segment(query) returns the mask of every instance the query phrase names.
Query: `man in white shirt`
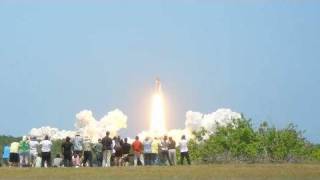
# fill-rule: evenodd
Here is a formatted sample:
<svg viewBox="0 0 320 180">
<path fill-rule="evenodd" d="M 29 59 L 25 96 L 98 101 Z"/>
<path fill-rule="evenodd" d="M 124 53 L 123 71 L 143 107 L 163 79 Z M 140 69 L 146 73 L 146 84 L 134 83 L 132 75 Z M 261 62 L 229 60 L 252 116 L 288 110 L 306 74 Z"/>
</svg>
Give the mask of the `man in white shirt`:
<svg viewBox="0 0 320 180">
<path fill-rule="evenodd" d="M 48 136 L 46 134 L 45 139 L 40 142 L 41 148 L 41 153 L 42 151 L 41 155 L 42 155 L 41 167 L 44 167 L 45 163 L 47 164 L 47 167 L 51 167 L 51 152 L 52 142 L 50 141 Z"/>
<path fill-rule="evenodd" d="M 180 142 L 179 141 L 180 153 L 181 157 L 180 162 L 181 160 L 181 164 L 182 166 L 184 162 L 184 158 L 186 158 L 189 165 L 191 164 L 188 150 L 188 141 L 186 139 L 185 135 L 183 135 Z"/>
<path fill-rule="evenodd" d="M 39 143 L 36 139 L 35 137 L 31 137 L 31 140 L 29 142 L 30 151 L 31 161 L 31 166 L 34 167 L 35 167 L 36 163 L 36 159 L 38 155 L 38 151 Z"/>
</svg>

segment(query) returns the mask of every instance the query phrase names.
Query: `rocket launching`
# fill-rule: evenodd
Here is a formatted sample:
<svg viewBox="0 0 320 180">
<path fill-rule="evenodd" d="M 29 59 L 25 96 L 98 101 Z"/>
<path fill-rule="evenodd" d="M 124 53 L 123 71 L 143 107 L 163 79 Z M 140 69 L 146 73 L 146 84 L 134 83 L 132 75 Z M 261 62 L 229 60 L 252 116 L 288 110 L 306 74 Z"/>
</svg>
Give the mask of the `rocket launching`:
<svg viewBox="0 0 320 180">
<path fill-rule="evenodd" d="M 232 121 L 232 119 L 237 119 L 241 117 L 241 113 L 234 112 L 229 109 L 218 109 L 218 110 L 208 114 L 204 114 L 199 112 L 189 111 L 186 114 L 185 127 L 181 129 L 167 129 L 166 108 L 165 98 L 162 89 L 162 84 L 159 78 L 156 78 L 155 84 L 150 104 L 150 108 L 147 114 L 150 113 L 149 126 L 149 130 L 142 130 L 142 132 L 138 134 L 141 139 L 148 137 L 161 137 L 165 134 L 174 138 L 177 143 L 183 134 L 193 139 L 192 132 L 201 130 L 203 128 L 209 132 L 214 133 L 218 123 L 223 126 Z M 109 112 L 99 120 L 94 117 L 92 111 L 88 110 L 83 110 L 76 114 L 75 130 L 61 130 L 47 126 L 31 129 L 28 135 L 43 139 L 45 135 L 49 135 L 53 139 L 62 139 L 68 136 L 73 137 L 76 133 L 80 133 L 81 136 L 87 136 L 91 138 L 92 142 L 96 142 L 105 135 L 106 130 L 110 132 L 112 136 L 119 135 L 119 130 L 127 128 L 127 121 L 128 117 L 120 109 L 116 109 Z"/>
<path fill-rule="evenodd" d="M 162 93 L 162 91 L 161 82 L 159 78 L 156 78 L 156 81 L 155 88 L 156 86 L 155 90 L 158 94 Z"/>
<path fill-rule="evenodd" d="M 162 135 L 166 132 L 165 123 L 165 115 L 164 104 L 163 95 L 162 91 L 161 82 L 159 78 L 157 78 L 155 82 L 155 92 L 152 99 L 152 106 L 150 130 L 155 133 L 161 135 Z"/>
</svg>

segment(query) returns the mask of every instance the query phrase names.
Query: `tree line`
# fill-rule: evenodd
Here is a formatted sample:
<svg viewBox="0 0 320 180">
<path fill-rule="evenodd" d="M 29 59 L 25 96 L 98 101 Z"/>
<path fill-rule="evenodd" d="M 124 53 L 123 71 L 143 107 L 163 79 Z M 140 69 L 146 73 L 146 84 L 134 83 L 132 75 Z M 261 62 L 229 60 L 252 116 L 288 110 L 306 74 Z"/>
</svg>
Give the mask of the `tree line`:
<svg viewBox="0 0 320 180">
<path fill-rule="evenodd" d="M 270 163 L 274 162 L 281 163 L 292 163 L 316 161 L 320 161 L 320 145 L 311 144 L 304 136 L 304 132 L 299 130 L 297 126 L 293 124 L 289 124 L 287 127 L 280 129 L 270 125 L 266 122 L 261 123 L 258 128 L 254 128 L 251 120 L 243 116 L 239 119 L 235 119 L 230 123 L 225 126 L 218 125 L 214 133 L 210 133 L 204 129 L 192 133 L 197 137 L 189 142 L 189 146 L 192 159 L 200 163 L 226 163 L 230 162 L 265 163 Z"/>
</svg>

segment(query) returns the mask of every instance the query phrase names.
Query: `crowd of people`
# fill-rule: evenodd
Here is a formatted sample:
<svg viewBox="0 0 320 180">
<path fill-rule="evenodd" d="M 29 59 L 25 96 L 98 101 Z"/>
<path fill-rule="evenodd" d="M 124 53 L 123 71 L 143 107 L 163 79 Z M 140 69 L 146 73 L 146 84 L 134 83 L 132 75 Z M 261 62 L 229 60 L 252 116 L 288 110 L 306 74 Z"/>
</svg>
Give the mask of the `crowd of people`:
<svg viewBox="0 0 320 180">
<path fill-rule="evenodd" d="M 15 167 L 98 167 L 125 166 L 133 165 L 138 166 L 169 165 L 173 166 L 177 165 L 177 158 L 176 154 L 180 152 L 180 164 L 184 165 L 184 159 L 186 159 L 188 164 L 191 165 L 188 148 L 188 142 L 185 136 L 182 136 L 178 144 L 170 137 L 164 136 L 160 138 L 154 138 L 148 137 L 141 141 L 137 135 L 131 145 L 126 138 L 122 139 L 120 136 L 111 138 L 109 132 L 106 132 L 105 138 L 99 139 L 97 143 L 92 143 L 90 137 L 81 137 L 79 133 L 71 139 L 70 137 L 66 137 L 61 145 L 61 152 L 56 154 L 54 158 L 51 157 L 53 144 L 49 137 L 47 136 L 39 142 L 36 137 L 23 137 L 20 142 L 14 142 L 9 145 L 4 145 L 2 158 L 4 166 Z"/>
</svg>

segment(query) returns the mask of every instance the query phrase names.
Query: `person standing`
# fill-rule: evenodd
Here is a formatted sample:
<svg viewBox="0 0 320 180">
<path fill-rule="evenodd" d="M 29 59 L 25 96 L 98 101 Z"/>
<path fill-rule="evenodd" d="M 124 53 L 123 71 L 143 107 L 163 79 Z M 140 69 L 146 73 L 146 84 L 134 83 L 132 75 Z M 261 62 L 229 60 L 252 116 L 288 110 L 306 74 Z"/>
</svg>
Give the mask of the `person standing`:
<svg viewBox="0 0 320 180">
<path fill-rule="evenodd" d="M 144 166 L 144 158 L 142 153 L 143 149 L 143 144 L 139 141 L 139 137 L 137 136 L 136 135 L 135 140 L 132 145 L 132 148 L 134 152 L 134 166 L 137 166 L 138 164 L 138 160 L 140 160 L 142 166 Z"/>
<path fill-rule="evenodd" d="M 118 136 L 115 140 L 115 144 L 114 148 L 115 152 L 115 165 L 117 166 L 121 166 L 122 162 L 122 156 L 123 152 L 122 151 L 122 147 L 121 138 L 119 137 Z"/>
<path fill-rule="evenodd" d="M 122 161 L 122 165 L 124 166 L 128 166 L 129 164 L 129 156 L 131 148 L 131 146 L 128 142 L 128 139 L 126 138 L 125 137 L 124 142 L 122 146 L 122 154 L 123 152 Z"/>
<path fill-rule="evenodd" d="M 169 163 L 171 166 L 171 162 L 169 156 L 168 146 L 169 142 L 168 141 L 168 137 L 166 136 L 164 136 L 163 140 L 161 142 L 161 163 L 167 165 Z"/>
<path fill-rule="evenodd" d="M 184 158 L 188 159 L 187 160 L 187 163 L 190 165 L 191 164 L 188 150 L 188 140 L 187 142 L 186 138 L 184 134 L 181 138 L 181 141 L 179 142 L 180 154 L 180 159 L 181 157 L 180 162 L 182 166 L 184 163 Z"/>
<path fill-rule="evenodd" d="M 97 164 L 98 167 L 101 167 L 102 165 L 103 158 L 102 151 L 103 147 L 102 144 L 102 140 L 100 139 L 99 138 L 98 143 L 95 144 L 93 148 L 94 153 L 95 153 Z"/>
<path fill-rule="evenodd" d="M 112 139 L 112 149 L 111 162 L 111 166 L 114 166 L 115 164 L 115 152 L 116 154 L 115 147 L 115 143 L 117 138 L 115 135 Z"/>
<path fill-rule="evenodd" d="M 41 154 L 42 158 L 41 163 L 41 167 L 45 167 L 45 162 L 47 165 L 47 167 L 51 167 L 51 151 L 52 143 L 49 139 L 49 137 L 50 136 L 46 135 L 44 141 L 43 139 L 40 143 L 41 147 Z"/>
<path fill-rule="evenodd" d="M 176 163 L 176 142 L 171 138 L 173 137 L 169 137 L 168 149 L 169 155 L 169 159 L 171 163 L 171 165 L 174 165 L 175 167 Z"/>
<path fill-rule="evenodd" d="M 3 148 L 2 158 L 4 166 L 9 166 L 9 162 L 10 152 L 10 148 L 6 143 Z"/>
<path fill-rule="evenodd" d="M 23 136 L 22 140 L 20 141 L 19 146 L 20 162 L 20 167 L 27 167 L 29 164 L 29 159 L 30 149 L 28 140 L 26 136 Z"/>
<path fill-rule="evenodd" d="M 17 142 L 12 142 L 10 145 L 10 156 L 9 158 L 10 162 L 10 166 L 12 166 L 17 167 L 19 164 L 19 143 Z"/>
<path fill-rule="evenodd" d="M 73 142 L 74 148 L 75 161 L 75 165 L 76 167 L 80 167 L 81 163 L 80 158 L 81 160 L 83 148 L 83 138 L 79 135 L 81 134 L 77 134 L 74 138 Z"/>
<path fill-rule="evenodd" d="M 152 142 L 151 146 L 152 150 L 151 159 L 151 164 L 154 165 L 159 164 L 159 147 L 161 142 L 160 141 L 156 136 Z"/>
<path fill-rule="evenodd" d="M 31 167 L 35 167 L 36 163 L 36 159 L 38 155 L 39 142 L 37 141 L 35 137 L 31 137 L 30 142 L 29 140 L 30 154 L 31 159 L 30 157 L 30 159 Z"/>
<path fill-rule="evenodd" d="M 152 146 L 151 148 L 152 143 L 152 139 L 148 137 L 146 137 L 143 143 L 144 153 L 144 157 L 145 165 L 152 165 L 151 160 L 152 162 Z"/>
<path fill-rule="evenodd" d="M 93 166 L 92 161 L 92 146 L 91 139 L 87 136 L 86 136 L 83 143 L 84 157 L 82 164 L 83 164 L 83 167 L 86 167 L 88 161 L 90 167 L 92 167 Z"/>
<path fill-rule="evenodd" d="M 61 150 L 63 157 L 63 161 L 64 167 L 71 167 L 72 165 L 72 155 L 73 143 L 72 145 L 70 137 L 66 137 L 65 141 L 63 142 L 61 146 Z"/>
<path fill-rule="evenodd" d="M 109 167 L 111 166 L 111 162 L 109 161 L 111 161 L 112 149 L 112 139 L 108 136 L 110 136 L 110 131 L 109 133 L 107 130 L 106 135 L 102 140 L 103 150 L 103 161 L 102 166 L 105 167 Z"/>
</svg>

